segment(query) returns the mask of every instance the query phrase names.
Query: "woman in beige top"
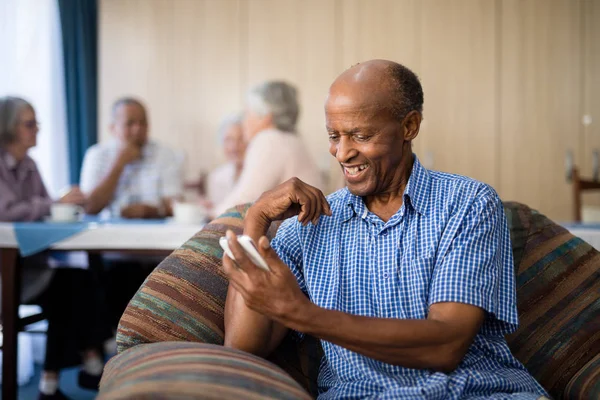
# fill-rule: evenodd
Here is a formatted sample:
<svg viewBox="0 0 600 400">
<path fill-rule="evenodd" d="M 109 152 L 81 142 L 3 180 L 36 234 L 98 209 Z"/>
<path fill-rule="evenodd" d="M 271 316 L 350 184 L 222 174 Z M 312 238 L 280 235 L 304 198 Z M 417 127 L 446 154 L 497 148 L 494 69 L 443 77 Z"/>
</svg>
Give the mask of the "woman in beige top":
<svg viewBox="0 0 600 400">
<path fill-rule="evenodd" d="M 236 205 L 254 201 L 264 192 L 291 178 L 296 177 L 313 186 L 324 189 L 320 171 L 296 132 L 296 127 L 299 111 L 296 88 L 284 82 L 278 81 L 269 81 L 252 88 L 248 94 L 243 124 L 244 135 L 248 143 L 242 172 L 232 191 L 215 209 L 215 216 Z"/>
</svg>

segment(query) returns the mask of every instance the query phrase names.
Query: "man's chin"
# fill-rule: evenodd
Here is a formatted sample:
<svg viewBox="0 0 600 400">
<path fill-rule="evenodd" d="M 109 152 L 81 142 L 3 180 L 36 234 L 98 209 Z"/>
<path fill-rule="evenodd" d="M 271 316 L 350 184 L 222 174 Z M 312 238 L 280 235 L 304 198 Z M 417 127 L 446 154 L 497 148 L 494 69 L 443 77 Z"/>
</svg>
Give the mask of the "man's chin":
<svg viewBox="0 0 600 400">
<path fill-rule="evenodd" d="M 350 183 L 346 181 L 346 186 L 352 195 L 363 197 L 372 194 L 373 190 L 367 183 L 355 184 L 350 184 Z"/>
</svg>

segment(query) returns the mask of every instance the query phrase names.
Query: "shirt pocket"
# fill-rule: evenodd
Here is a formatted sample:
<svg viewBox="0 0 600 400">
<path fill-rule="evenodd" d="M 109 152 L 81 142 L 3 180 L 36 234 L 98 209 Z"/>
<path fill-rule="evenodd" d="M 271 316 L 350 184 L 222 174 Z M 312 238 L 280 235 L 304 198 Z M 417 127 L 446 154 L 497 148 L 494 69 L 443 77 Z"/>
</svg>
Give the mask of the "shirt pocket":
<svg viewBox="0 0 600 400">
<path fill-rule="evenodd" d="M 405 318 L 412 319 L 423 319 L 427 318 L 428 310 L 428 302 L 431 279 L 435 262 L 435 257 L 416 257 L 403 260 L 398 271 L 398 275 L 400 294 L 403 303 L 402 307 L 404 310 Z"/>
</svg>

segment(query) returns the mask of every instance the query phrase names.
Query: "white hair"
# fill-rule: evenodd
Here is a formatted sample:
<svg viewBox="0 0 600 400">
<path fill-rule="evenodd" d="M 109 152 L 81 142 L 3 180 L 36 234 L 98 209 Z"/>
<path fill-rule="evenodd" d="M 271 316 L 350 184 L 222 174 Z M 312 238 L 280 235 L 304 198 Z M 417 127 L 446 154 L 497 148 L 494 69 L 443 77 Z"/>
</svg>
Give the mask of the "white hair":
<svg viewBox="0 0 600 400">
<path fill-rule="evenodd" d="M 247 98 L 248 107 L 253 111 L 260 115 L 264 116 L 272 114 L 273 123 L 277 129 L 288 132 L 295 132 L 299 111 L 299 107 L 297 97 L 297 90 L 294 86 L 282 81 L 267 81 L 252 88 L 249 92 Z"/>
<path fill-rule="evenodd" d="M 223 145 L 227 131 L 233 126 L 242 125 L 243 116 L 241 113 L 237 113 L 228 116 L 222 120 L 219 126 L 218 131 L 218 135 L 219 143 Z"/>
<path fill-rule="evenodd" d="M 4 147 L 13 143 L 17 140 L 17 127 L 21 113 L 24 109 L 29 108 L 33 110 L 33 107 L 30 103 L 23 99 L 18 97 L 7 96 L 0 98 L 0 148 Z"/>
</svg>

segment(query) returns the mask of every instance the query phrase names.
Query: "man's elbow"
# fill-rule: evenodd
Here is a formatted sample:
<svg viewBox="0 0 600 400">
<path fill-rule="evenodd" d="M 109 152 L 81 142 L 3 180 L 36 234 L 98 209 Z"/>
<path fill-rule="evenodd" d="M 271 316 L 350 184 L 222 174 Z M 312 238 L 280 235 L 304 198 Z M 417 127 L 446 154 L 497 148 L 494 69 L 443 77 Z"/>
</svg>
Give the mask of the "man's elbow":
<svg viewBox="0 0 600 400">
<path fill-rule="evenodd" d="M 266 346 L 261 346 L 251 342 L 246 339 L 239 337 L 232 337 L 229 335 L 225 335 L 224 343 L 224 347 L 227 347 L 239 350 L 256 355 L 263 358 L 267 356 L 266 351 Z"/>
<path fill-rule="evenodd" d="M 440 349 L 435 349 L 432 354 L 431 366 L 430 368 L 436 371 L 441 372 L 448 374 L 451 373 L 457 369 L 462 361 L 465 355 L 465 351 L 460 347 L 451 345 L 447 345 Z"/>
</svg>

